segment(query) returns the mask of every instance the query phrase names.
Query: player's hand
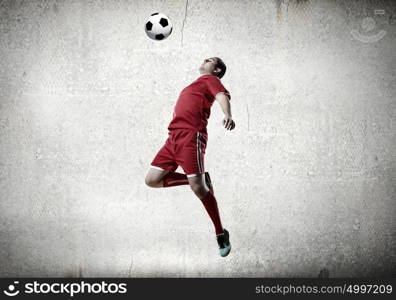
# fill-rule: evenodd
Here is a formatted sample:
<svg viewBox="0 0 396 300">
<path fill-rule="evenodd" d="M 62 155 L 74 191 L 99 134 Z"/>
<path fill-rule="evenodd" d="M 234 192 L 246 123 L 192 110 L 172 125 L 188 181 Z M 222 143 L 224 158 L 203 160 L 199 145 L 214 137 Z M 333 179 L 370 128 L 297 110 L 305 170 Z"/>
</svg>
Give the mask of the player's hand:
<svg viewBox="0 0 396 300">
<path fill-rule="evenodd" d="M 235 127 L 235 122 L 233 121 L 231 116 L 225 116 L 223 120 L 223 124 L 227 131 L 228 130 L 233 130 Z"/>
</svg>

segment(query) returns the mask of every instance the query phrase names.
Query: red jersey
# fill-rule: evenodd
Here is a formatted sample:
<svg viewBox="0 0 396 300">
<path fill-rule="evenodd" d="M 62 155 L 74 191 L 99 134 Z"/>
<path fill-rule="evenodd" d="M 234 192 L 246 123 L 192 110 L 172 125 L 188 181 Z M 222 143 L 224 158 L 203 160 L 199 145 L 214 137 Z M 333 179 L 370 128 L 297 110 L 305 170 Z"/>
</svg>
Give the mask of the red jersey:
<svg viewBox="0 0 396 300">
<path fill-rule="evenodd" d="M 190 129 L 207 133 L 206 132 L 206 128 L 210 114 L 211 107 L 215 99 L 215 97 L 218 93 L 223 92 L 228 95 L 229 99 L 231 99 L 230 93 L 228 91 L 222 84 L 219 78 L 213 75 L 206 74 L 201 76 L 191 84 L 182 90 L 174 108 L 173 118 L 168 127 L 168 130 L 181 129 Z"/>
</svg>

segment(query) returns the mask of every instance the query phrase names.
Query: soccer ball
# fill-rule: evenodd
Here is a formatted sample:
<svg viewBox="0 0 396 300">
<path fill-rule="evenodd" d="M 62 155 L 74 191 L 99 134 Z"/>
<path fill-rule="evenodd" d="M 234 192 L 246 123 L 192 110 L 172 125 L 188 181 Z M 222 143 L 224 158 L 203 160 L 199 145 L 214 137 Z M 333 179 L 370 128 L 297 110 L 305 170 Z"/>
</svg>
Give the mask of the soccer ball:
<svg viewBox="0 0 396 300">
<path fill-rule="evenodd" d="M 161 13 L 153 13 L 148 19 L 145 25 L 145 30 L 148 37 L 154 40 L 163 40 L 167 38 L 171 33 L 172 31 L 172 26 L 167 16 Z"/>
</svg>

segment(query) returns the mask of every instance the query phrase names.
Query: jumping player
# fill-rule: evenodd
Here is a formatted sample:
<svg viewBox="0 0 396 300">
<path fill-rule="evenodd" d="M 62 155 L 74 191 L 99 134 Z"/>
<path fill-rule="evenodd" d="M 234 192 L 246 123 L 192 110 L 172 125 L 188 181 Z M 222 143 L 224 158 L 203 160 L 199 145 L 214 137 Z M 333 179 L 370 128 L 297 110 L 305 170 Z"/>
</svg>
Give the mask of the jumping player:
<svg viewBox="0 0 396 300">
<path fill-rule="evenodd" d="M 224 114 L 223 124 L 226 130 L 231 130 L 235 128 L 235 123 L 232 118 L 230 103 L 231 96 L 227 89 L 223 86 L 220 80 L 226 72 L 226 66 L 220 58 L 214 57 L 204 60 L 199 69 L 201 76 L 188 86 L 182 90 L 174 108 L 173 117 L 168 127 L 168 138 L 153 160 L 145 179 L 147 185 L 154 188 L 184 185 L 189 185 L 194 193 L 202 202 L 214 225 L 220 255 L 224 257 L 228 255 L 231 249 L 228 231 L 222 227 L 221 219 L 209 174 L 204 168 L 204 155 L 208 139 L 207 124 L 212 104 L 217 100 L 221 107 Z M 185 174 L 174 172 L 180 164 Z"/>
</svg>

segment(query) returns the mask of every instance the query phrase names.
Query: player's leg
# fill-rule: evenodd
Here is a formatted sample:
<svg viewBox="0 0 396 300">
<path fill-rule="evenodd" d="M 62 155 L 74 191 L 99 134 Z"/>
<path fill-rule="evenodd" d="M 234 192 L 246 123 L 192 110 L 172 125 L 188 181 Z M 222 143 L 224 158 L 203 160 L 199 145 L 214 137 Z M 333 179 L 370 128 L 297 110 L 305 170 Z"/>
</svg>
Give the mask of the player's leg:
<svg viewBox="0 0 396 300">
<path fill-rule="evenodd" d="M 223 234 L 223 229 L 216 199 L 213 194 L 209 189 L 206 183 L 204 174 L 194 174 L 188 176 L 188 180 L 191 188 L 197 197 L 201 200 L 214 225 L 216 234 Z"/>
<path fill-rule="evenodd" d="M 158 188 L 163 187 L 163 178 L 170 172 L 168 171 L 163 169 L 150 167 L 146 175 L 145 180 L 146 185 L 150 186 L 148 187 Z"/>
<path fill-rule="evenodd" d="M 200 132 L 186 131 L 180 133 L 176 144 L 178 151 L 176 151 L 176 161 L 184 170 L 187 176 L 191 189 L 202 202 L 204 205 L 215 227 L 216 234 L 222 234 L 223 230 L 215 197 L 213 192 L 209 174 L 204 171 L 204 157 L 207 140 L 207 135 Z"/>
<path fill-rule="evenodd" d="M 214 226 L 221 256 L 227 256 L 231 249 L 231 245 L 229 241 L 229 235 L 227 231 L 223 229 L 216 199 L 213 193 L 209 175 L 204 170 L 204 157 L 207 140 L 207 135 L 200 132 L 185 132 L 181 137 L 179 151 L 177 151 L 177 162 L 184 170 L 187 175 L 191 189 L 201 201 L 205 208 Z"/>
<path fill-rule="evenodd" d="M 168 187 L 184 185 L 190 185 L 186 174 L 175 172 L 170 172 L 166 170 L 151 166 L 146 176 L 145 181 L 146 185 L 155 188 Z M 211 190 L 214 194 L 213 186 L 208 172 L 205 172 L 205 182 L 209 190 Z"/>
<path fill-rule="evenodd" d="M 208 214 L 211 219 L 215 229 L 216 238 L 219 246 L 219 251 L 221 256 L 224 257 L 228 255 L 231 249 L 231 245 L 229 239 L 229 232 L 225 229 L 222 226 L 221 220 L 217 203 L 216 199 L 212 191 L 208 189 L 207 185 L 205 181 L 205 174 L 194 174 L 192 175 L 188 175 L 188 179 L 192 190 L 195 194 L 202 202 Z"/>
<path fill-rule="evenodd" d="M 181 173 L 175 172 L 171 172 L 167 170 L 157 167 L 151 165 L 145 179 L 145 183 L 149 186 L 155 188 L 167 187 L 183 185 L 189 185 L 189 183 L 186 175 Z"/>
</svg>

